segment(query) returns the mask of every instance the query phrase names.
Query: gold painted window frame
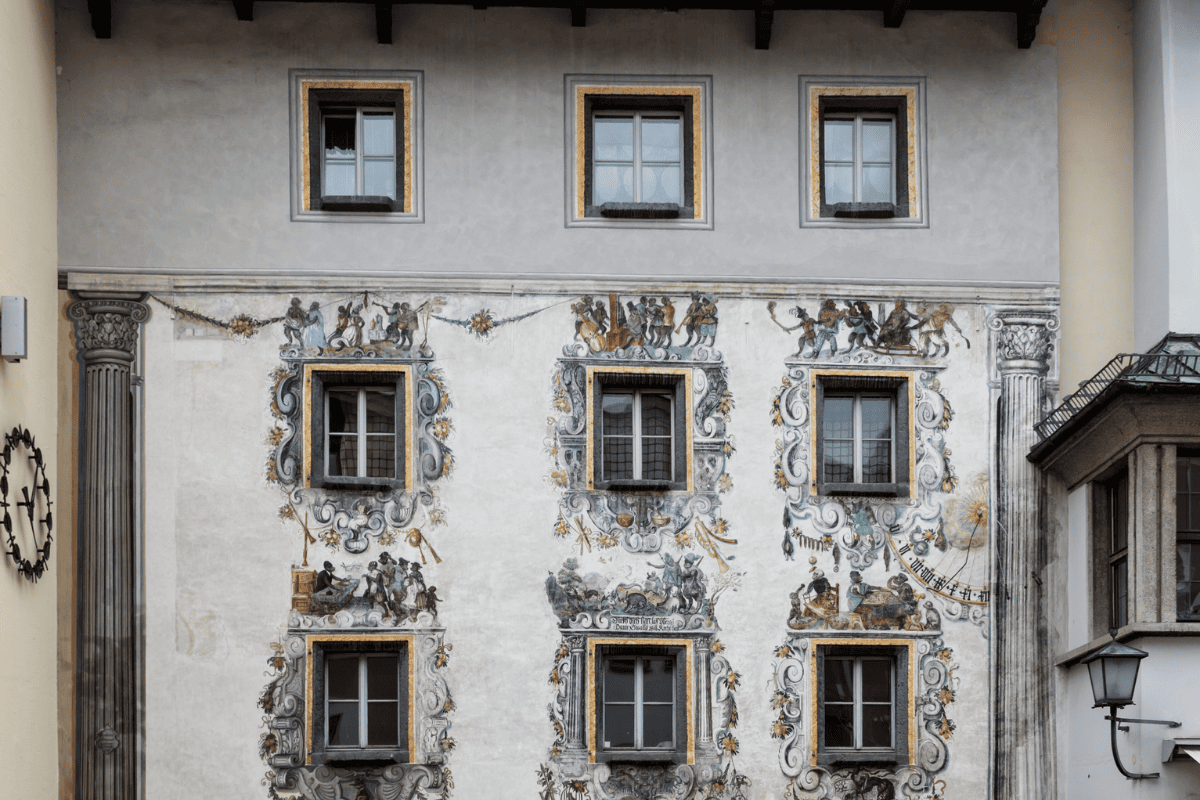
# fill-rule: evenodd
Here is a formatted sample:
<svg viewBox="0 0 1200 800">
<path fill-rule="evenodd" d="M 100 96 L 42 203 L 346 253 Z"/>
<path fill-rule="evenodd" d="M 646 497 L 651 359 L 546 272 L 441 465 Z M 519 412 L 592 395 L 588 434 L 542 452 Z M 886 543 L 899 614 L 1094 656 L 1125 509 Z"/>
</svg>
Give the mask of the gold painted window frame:
<svg viewBox="0 0 1200 800">
<path fill-rule="evenodd" d="M 408 684 L 408 739 L 407 743 L 409 763 L 413 763 L 416 753 L 415 635 L 338 634 L 306 636 L 305 682 L 305 726 L 303 763 L 308 764 L 313 747 L 315 711 L 313 707 L 314 679 L 314 643 L 325 642 L 355 642 L 366 643 L 389 642 L 404 642 Z"/>
<path fill-rule="evenodd" d="M 685 424 L 686 474 L 685 491 L 694 492 L 693 437 L 693 426 L 694 412 L 692 395 L 693 381 L 691 368 L 641 367 L 613 365 L 588 365 L 586 373 L 587 436 L 585 444 L 586 450 L 587 490 L 594 491 L 595 473 L 595 453 L 594 435 L 598 410 L 594 394 L 594 376 L 599 373 L 619 375 L 656 375 L 681 377 L 684 383 L 685 403 Z"/>
<path fill-rule="evenodd" d="M 410 364 L 367 364 L 357 362 L 353 363 L 305 363 L 303 369 L 302 411 L 304 420 L 302 463 L 302 486 L 311 488 L 311 467 L 313 451 L 312 410 L 312 385 L 314 373 L 372 373 L 402 375 L 404 379 L 404 419 L 403 423 L 405 472 L 404 479 L 404 491 L 411 491 L 416 485 L 414 436 L 415 432 L 415 386 L 412 378 L 413 370 Z"/>
<path fill-rule="evenodd" d="M 895 638 L 855 641 L 844 638 L 809 638 L 809 668 L 811 691 L 810 714 L 810 765 L 817 767 L 820 745 L 818 725 L 821 699 L 817 671 L 818 649 L 823 646 L 875 648 L 882 647 L 906 648 L 907 653 L 907 697 L 895 697 L 893 713 L 904 715 L 908 747 L 908 758 L 915 761 L 917 732 L 913 717 L 916 673 L 916 641 L 912 639 L 901 639 Z M 897 687 L 893 686 L 894 695 Z"/>
<path fill-rule="evenodd" d="M 823 377 L 865 378 L 880 377 L 905 380 L 904 390 L 907 396 L 908 424 L 904 431 L 896 431 L 897 435 L 902 434 L 908 437 L 908 481 L 911 486 L 915 480 L 916 470 L 916 449 L 914 419 L 915 407 L 915 372 L 893 370 L 874 372 L 859 370 L 835 369 L 814 369 L 810 371 L 809 399 L 810 403 L 809 416 L 810 423 L 809 462 L 812 466 L 810 477 L 810 495 L 818 496 L 819 475 L 823 465 L 817 462 L 817 441 L 823 432 L 818 426 L 822 419 L 821 409 L 818 408 L 818 398 L 817 387 Z"/>
<path fill-rule="evenodd" d="M 587 734 L 588 764 L 595 764 L 597 752 L 597 721 L 600 710 L 597 706 L 596 681 L 596 649 L 598 645 L 635 646 L 684 648 L 686 665 L 686 705 L 687 765 L 695 764 L 694 675 L 694 641 L 690 638 L 588 637 L 586 672 L 587 678 L 587 701 L 590 705 L 590 711 L 587 715 Z"/>
</svg>

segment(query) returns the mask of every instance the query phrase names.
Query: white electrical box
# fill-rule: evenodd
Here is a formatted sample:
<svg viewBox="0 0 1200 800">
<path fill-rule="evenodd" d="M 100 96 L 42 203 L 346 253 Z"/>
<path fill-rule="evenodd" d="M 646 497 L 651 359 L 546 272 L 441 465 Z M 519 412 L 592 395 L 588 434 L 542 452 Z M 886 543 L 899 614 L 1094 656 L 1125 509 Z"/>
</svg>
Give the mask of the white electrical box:
<svg viewBox="0 0 1200 800">
<path fill-rule="evenodd" d="M 17 362 L 27 357 L 27 335 L 26 298 L 21 296 L 2 296 L 0 300 L 0 354 L 6 361 Z"/>
</svg>

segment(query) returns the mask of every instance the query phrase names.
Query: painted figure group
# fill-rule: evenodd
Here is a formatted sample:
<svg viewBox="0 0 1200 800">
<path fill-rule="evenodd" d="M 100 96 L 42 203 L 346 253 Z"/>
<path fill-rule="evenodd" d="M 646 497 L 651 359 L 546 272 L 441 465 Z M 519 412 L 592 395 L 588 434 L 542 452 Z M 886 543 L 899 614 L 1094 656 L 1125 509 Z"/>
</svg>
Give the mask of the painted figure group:
<svg viewBox="0 0 1200 800">
<path fill-rule="evenodd" d="M 293 297 L 290 306 L 283 316 L 284 335 L 287 343 L 321 351 L 354 349 L 380 341 L 390 342 L 401 349 L 412 349 L 414 341 L 413 337 L 419 326 L 419 312 L 406 302 L 394 302 L 390 306 L 376 302 L 371 303 L 365 294 L 361 302 L 338 305 L 334 330 L 327 336 L 325 331 L 324 318 L 319 303 L 313 302 L 306 311 L 300 298 Z M 372 304 L 384 312 L 376 315 L 368 330 L 363 314 Z"/>
<path fill-rule="evenodd" d="M 940 628 L 940 616 L 929 601 L 925 601 L 926 617 L 923 624 L 919 606 L 925 595 L 916 593 L 903 572 L 888 578 L 886 587 L 878 587 L 866 583 L 858 571 L 850 571 L 850 584 L 846 591 L 847 607 L 845 612 L 840 611 L 840 585 L 831 584 L 821 569 L 815 569 L 811 583 L 801 586 L 790 595 L 792 607 L 787 626 L 794 629 L 828 628 L 838 630 L 921 630 Z"/>
<path fill-rule="evenodd" d="M 886 313 L 882 303 L 878 307 L 879 323 L 869 303 L 862 300 L 844 301 L 845 308 L 838 308 L 835 300 L 826 297 L 822 302 L 815 318 L 809 315 L 806 309 L 798 305 L 789 312 L 799 321 L 789 328 L 775 318 L 775 302 L 768 303 L 768 310 L 773 320 L 786 332 L 801 330 L 796 357 L 818 358 L 827 347 L 829 356 L 837 355 L 839 333 L 843 325 L 849 333 L 846 347 L 840 352 L 848 352 L 858 349 L 869 349 L 879 353 L 917 355 L 928 358 L 948 354 L 950 349 L 946 326 L 953 328 L 970 349 L 970 342 L 953 318 L 954 306 L 946 303 L 933 306 L 921 304 L 915 312 L 909 310 L 904 300 L 896 300 L 892 310 Z"/>
<path fill-rule="evenodd" d="M 579 575 L 577 560 L 569 559 L 557 573 L 549 575 L 546 582 L 547 596 L 555 613 L 565 625 L 581 613 L 596 614 L 606 611 L 623 616 L 668 616 L 674 614 L 696 614 L 712 619 L 712 602 L 707 596 L 708 587 L 707 578 L 699 567 L 701 556 L 691 552 L 677 561 L 669 554 L 663 554 L 663 564 L 655 565 L 662 573 L 650 572 L 642 583 L 621 583 L 610 592 L 605 591 L 610 580 L 595 573 Z"/>
<path fill-rule="evenodd" d="M 678 326 L 675 322 L 677 310 L 670 297 L 641 296 L 637 301 L 627 300 L 623 306 L 616 294 L 609 295 L 607 303 L 586 295 L 570 306 L 576 316 L 575 338 L 584 340 L 592 352 L 603 352 L 631 346 L 643 346 L 656 348 L 687 347 L 715 344 L 718 316 L 715 298 L 697 292 L 692 294 L 691 300 Z M 682 344 L 676 345 L 675 335 L 686 330 L 686 337 Z"/>
<path fill-rule="evenodd" d="M 371 560 L 365 573 L 359 578 L 339 577 L 330 561 L 326 561 L 317 575 L 311 602 L 313 613 L 328 615 L 349 607 L 363 606 L 382 611 L 384 620 L 390 619 L 397 623 L 407 620 L 415 621 L 420 612 L 427 611 L 436 618 L 439 599 L 436 586 L 426 587 L 420 564 L 403 558 L 395 561 L 389 552 L 384 551 L 376 562 Z"/>
</svg>

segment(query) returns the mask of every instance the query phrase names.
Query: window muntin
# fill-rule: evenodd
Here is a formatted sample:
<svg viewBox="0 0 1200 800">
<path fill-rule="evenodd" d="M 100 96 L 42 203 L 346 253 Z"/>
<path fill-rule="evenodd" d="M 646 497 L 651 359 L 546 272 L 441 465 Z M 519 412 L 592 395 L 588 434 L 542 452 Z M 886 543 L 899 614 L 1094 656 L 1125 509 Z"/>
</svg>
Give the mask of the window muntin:
<svg viewBox="0 0 1200 800">
<path fill-rule="evenodd" d="M 894 436 L 895 396 L 879 393 L 841 393 L 825 392 L 822 414 L 823 457 L 821 467 L 823 484 L 886 484 L 894 482 Z"/>
<path fill-rule="evenodd" d="M 394 110 L 379 108 L 343 108 L 327 110 L 322 116 L 322 196 L 381 196 L 396 200 L 396 131 Z"/>
<path fill-rule="evenodd" d="M 400 732 L 403 727 L 401 695 L 401 656 L 393 653 L 347 653 L 327 655 L 325 663 L 325 741 L 327 750 L 397 749 L 401 747 Z"/>
<path fill-rule="evenodd" d="M 1110 627 L 1120 628 L 1128 623 L 1129 572 L 1128 567 L 1129 541 L 1129 511 L 1128 502 L 1129 486 L 1128 473 L 1123 473 L 1105 484 L 1107 499 L 1109 538 L 1108 555 Z"/>
<path fill-rule="evenodd" d="M 828 205 L 840 203 L 896 203 L 896 148 L 895 117 L 869 113 L 843 113 L 829 112 L 822 117 L 823 161 L 821 165 L 824 202 Z"/>
<path fill-rule="evenodd" d="M 1176 612 L 1178 621 L 1200 622 L 1200 457 L 1178 453 L 1176 461 Z"/>
<path fill-rule="evenodd" d="M 824 683 L 822 697 L 824 720 L 821 749 L 829 751 L 839 750 L 856 751 L 877 750 L 891 752 L 895 746 L 895 658 L 876 656 L 829 656 L 824 660 Z"/>
<path fill-rule="evenodd" d="M 676 658 L 668 655 L 643 656 L 611 655 L 603 658 L 602 673 L 603 707 L 601 724 L 603 748 L 607 750 L 674 750 L 676 746 Z"/>
<path fill-rule="evenodd" d="M 329 387 L 325 394 L 325 473 L 327 477 L 342 477 L 394 479 L 396 475 L 397 445 L 396 408 L 396 386 L 378 386 L 372 387 Z"/>
<path fill-rule="evenodd" d="M 672 481 L 674 476 L 673 459 L 674 399 L 670 393 L 663 391 L 605 389 L 601 399 L 602 480 L 639 480 Z"/>
<path fill-rule="evenodd" d="M 683 204 L 683 122 L 681 116 L 640 112 L 625 113 L 605 112 L 593 116 L 592 191 L 592 205 L 599 206 L 609 203 L 658 203 Z"/>
</svg>

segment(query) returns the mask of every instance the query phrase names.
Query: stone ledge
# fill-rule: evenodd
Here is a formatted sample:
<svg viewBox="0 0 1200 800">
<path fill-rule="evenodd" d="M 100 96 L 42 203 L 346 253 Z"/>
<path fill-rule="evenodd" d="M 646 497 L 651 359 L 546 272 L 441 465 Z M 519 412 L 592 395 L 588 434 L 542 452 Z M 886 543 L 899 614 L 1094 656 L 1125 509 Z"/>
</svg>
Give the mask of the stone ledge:
<svg viewBox="0 0 1200 800">
<path fill-rule="evenodd" d="M 1137 623 L 1125 626 L 1117 630 L 1115 641 L 1127 642 L 1146 637 L 1169 637 L 1173 636 L 1192 637 L 1200 637 L 1200 622 L 1168 622 L 1164 623 Z M 1114 640 L 1107 634 L 1094 639 L 1086 644 L 1058 655 L 1055 660 L 1055 665 L 1061 667 L 1072 667 L 1088 655 Z"/>
</svg>

